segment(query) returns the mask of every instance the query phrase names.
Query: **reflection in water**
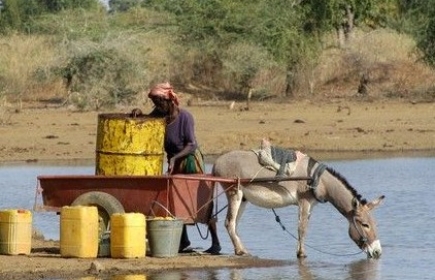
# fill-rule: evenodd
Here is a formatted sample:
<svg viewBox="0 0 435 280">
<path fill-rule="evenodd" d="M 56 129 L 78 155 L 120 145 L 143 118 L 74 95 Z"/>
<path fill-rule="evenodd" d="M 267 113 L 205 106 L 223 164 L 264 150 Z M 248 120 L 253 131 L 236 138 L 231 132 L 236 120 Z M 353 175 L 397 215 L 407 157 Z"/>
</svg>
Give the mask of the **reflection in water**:
<svg viewBox="0 0 435 280">
<path fill-rule="evenodd" d="M 157 273 L 153 274 L 150 274 L 147 276 L 147 280 L 175 280 L 188 279 L 185 275 L 184 277 L 185 272 L 176 270 L 177 271 L 170 271 Z"/>
<path fill-rule="evenodd" d="M 213 280 L 217 280 L 222 279 L 222 270 L 204 269 L 206 270 L 191 270 L 181 271 L 181 270 L 161 272 L 147 275 L 147 280 L 183 280 L 190 279 Z M 234 278 L 230 278 L 231 280 Z M 240 278 L 235 278 L 238 279 Z"/>
<path fill-rule="evenodd" d="M 214 280 L 219 280 L 220 276 L 219 278 L 219 271 L 217 270 L 206 270 L 206 274 L 205 272 L 206 277 L 205 278 L 201 278 L 201 279 Z M 229 278 L 232 279 L 234 278 Z M 188 279 L 187 277 L 186 279 Z"/>
<path fill-rule="evenodd" d="M 298 261 L 298 271 L 301 278 L 301 280 L 309 280 L 316 279 L 315 275 L 313 275 L 313 274 L 309 268 L 309 267 L 306 262 L 307 262 L 306 259 L 301 259 L 299 260 Z"/>
<path fill-rule="evenodd" d="M 184 271 L 180 270 L 160 272 L 146 274 L 124 275 L 119 275 L 103 278 L 99 278 L 95 276 L 85 277 L 76 280 L 183 280 L 190 279 L 213 280 L 227 279 L 232 280 L 237 280 L 256 279 L 256 275 L 255 270 L 262 270 L 261 275 L 266 275 L 274 279 L 288 279 L 288 273 L 294 269 L 295 275 L 291 278 L 303 280 L 312 280 L 322 278 L 317 274 L 325 270 L 330 272 L 332 277 L 334 277 L 334 270 L 338 268 L 333 265 L 323 263 L 320 267 L 318 262 L 311 263 L 306 259 L 302 259 L 295 262 L 283 270 L 275 268 L 253 269 L 222 269 L 190 270 Z M 378 260 L 367 259 L 364 259 L 349 263 L 346 267 L 349 276 L 345 279 L 360 280 L 372 280 L 379 279 L 378 270 Z"/>
<path fill-rule="evenodd" d="M 364 259 L 362 260 L 356 261 L 351 263 L 349 269 L 349 273 L 350 279 L 357 280 L 371 280 L 378 279 L 378 266 L 379 262 L 378 260 L 368 259 Z"/>
<path fill-rule="evenodd" d="M 378 279 L 378 267 L 379 261 L 371 259 L 364 259 L 352 262 L 348 265 L 346 265 L 348 268 L 348 272 L 349 276 L 345 279 L 360 280 L 373 280 Z M 301 280 L 308 280 L 319 279 L 318 275 L 313 274 L 308 263 L 307 259 L 298 260 L 299 275 Z"/>
<path fill-rule="evenodd" d="M 230 271 L 230 275 L 229 279 L 232 280 L 243 280 L 242 271 L 239 269 L 233 269 Z"/>
<path fill-rule="evenodd" d="M 142 274 L 133 274 L 129 275 L 116 275 L 108 277 L 104 277 L 104 278 L 96 276 L 91 276 L 76 278 L 75 280 L 118 280 L 146 280 L 148 279 L 146 275 Z"/>
<path fill-rule="evenodd" d="M 107 277 L 91 276 L 77 278 L 74 280 L 185 280 L 189 279 L 214 280 L 239 280 L 262 279 L 264 275 L 268 279 L 292 279 L 307 280 L 322 279 L 321 275 L 326 272 L 330 277 L 326 279 L 335 279 L 345 275 L 343 272 L 343 265 L 337 266 L 331 263 L 310 262 L 306 259 L 300 259 L 285 267 L 253 268 L 214 269 L 192 270 L 178 270 L 159 272 L 154 272 L 146 274 L 115 275 Z M 379 260 L 367 259 L 360 260 L 344 264 L 345 271 L 349 275 L 344 279 L 357 280 L 373 280 L 380 279 L 379 273 Z M 64 278 L 56 278 L 56 280 L 64 280 Z"/>
<path fill-rule="evenodd" d="M 255 274 L 252 269 L 215 269 L 207 269 L 205 270 L 190 270 L 184 271 L 180 270 L 160 272 L 151 273 L 146 275 L 142 274 L 128 275 L 118 275 L 105 278 L 100 278 L 95 276 L 83 277 L 76 280 L 183 280 L 190 279 L 213 280 L 227 279 L 232 280 L 236 280 L 257 279 Z M 379 260 L 367 259 L 362 259 L 346 265 L 349 276 L 345 279 L 360 280 L 372 280 L 379 279 L 378 270 Z M 314 262 L 310 264 L 307 259 L 297 260 L 294 264 L 287 267 L 287 272 L 291 271 L 293 266 L 297 271 L 298 277 L 291 277 L 291 278 L 303 280 L 312 280 L 322 278 L 312 271 L 327 270 L 332 268 L 324 264 L 319 268 Z M 263 274 L 274 279 L 287 279 L 289 275 L 284 272 L 286 270 L 276 270 L 276 268 L 268 268 L 263 270 Z M 333 269 L 330 271 L 332 278 L 334 274 Z"/>
<path fill-rule="evenodd" d="M 144 275 L 116 275 L 118 276 L 113 276 L 109 279 L 112 280 L 145 280 L 148 278 Z"/>
<path fill-rule="evenodd" d="M 134 274 L 130 275 L 117 275 L 106 278 L 102 278 L 97 276 L 90 276 L 78 278 L 76 280 L 118 280 L 147 280 L 147 276 L 142 274 L 141 275 L 137 274 Z"/>
</svg>

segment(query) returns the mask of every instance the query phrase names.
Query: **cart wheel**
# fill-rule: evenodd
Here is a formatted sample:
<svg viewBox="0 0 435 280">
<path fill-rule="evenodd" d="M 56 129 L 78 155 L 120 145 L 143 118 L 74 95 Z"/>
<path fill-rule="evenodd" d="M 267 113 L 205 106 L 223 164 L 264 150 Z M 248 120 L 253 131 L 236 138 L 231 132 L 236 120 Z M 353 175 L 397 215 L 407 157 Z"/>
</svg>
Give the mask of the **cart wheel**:
<svg viewBox="0 0 435 280">
<path fill-rule="evenodd" d="M 99 220 L 99 234 L 100 238 L 109 228 L 110 216 L 115 213 L 125 213 L 124 207 L 122 205 L 115 197 L 107 193 L 103 192 L 94 191 L 85 193 L 76 198 L 71 205 L 76 206 L 82 205 L 83 206 L 96 206 L 98 210 Z"/>
</svg>

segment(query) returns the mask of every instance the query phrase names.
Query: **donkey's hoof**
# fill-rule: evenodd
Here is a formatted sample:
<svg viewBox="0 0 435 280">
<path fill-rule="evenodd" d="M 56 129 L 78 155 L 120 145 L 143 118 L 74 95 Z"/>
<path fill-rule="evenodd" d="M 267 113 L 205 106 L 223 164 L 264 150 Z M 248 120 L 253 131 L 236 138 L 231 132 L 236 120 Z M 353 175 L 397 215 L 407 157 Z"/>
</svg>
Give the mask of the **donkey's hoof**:
<svg viewBox="0 0 435 280">
<path fill-rule="evenodd" d="M 241 250 L 239 251 L 235 251 L 235 255 L 240 256 L 251 256 L 251 255 L 250 253 L 246 251 Z"/>
</svg>

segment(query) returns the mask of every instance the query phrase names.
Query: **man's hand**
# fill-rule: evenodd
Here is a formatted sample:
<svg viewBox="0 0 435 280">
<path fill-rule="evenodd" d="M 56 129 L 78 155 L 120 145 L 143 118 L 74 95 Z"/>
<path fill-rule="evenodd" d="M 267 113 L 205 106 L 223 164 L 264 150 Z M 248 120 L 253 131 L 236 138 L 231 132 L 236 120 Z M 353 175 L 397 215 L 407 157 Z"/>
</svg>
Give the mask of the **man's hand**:
<svg viewBox="0 0 435 280">
<path fill-rule="evenodd" d="M 175 157 L 173 157 L 169 160 L 168 167 L 168 175 L 171 175 L 173 171 L 175 164 L 175 159 L 176 161 Z"/>
</svg>

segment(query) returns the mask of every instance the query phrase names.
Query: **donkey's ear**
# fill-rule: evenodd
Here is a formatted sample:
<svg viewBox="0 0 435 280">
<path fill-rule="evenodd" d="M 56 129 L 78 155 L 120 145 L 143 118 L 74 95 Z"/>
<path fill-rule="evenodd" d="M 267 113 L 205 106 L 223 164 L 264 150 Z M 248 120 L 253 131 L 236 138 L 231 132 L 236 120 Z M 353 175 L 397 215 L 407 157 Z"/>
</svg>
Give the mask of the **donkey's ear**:
<svg viewBox="0 0 435 280">
<path fill-rule="evenodd" d="M 374 209 L 376 207 L 381 204 L 381 203 L 385 197 L 384 195 L 383 195 L 378 198 L 372 201 L 367 204 L 367 208 L 370 210 Z"/>
<path fill-rule="evenodd" d="M 353 198 L 352 201 L 352 206 L 353 210 L 357 210 L 358 206 L 359 208 L 360 203 L 357 198 Z"/>
</svg>

